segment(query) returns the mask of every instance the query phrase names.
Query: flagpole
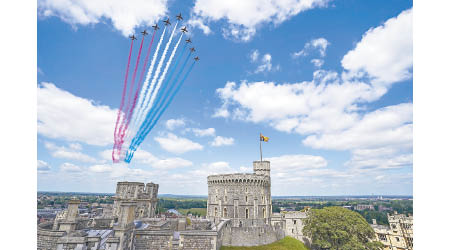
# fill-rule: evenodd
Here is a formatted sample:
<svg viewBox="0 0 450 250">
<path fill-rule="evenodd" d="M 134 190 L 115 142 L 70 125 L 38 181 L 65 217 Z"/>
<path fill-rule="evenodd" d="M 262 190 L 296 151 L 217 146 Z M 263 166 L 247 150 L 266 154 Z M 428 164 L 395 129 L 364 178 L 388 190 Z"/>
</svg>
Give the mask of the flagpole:
<svg viewBox="0 0 450 250">
<path fill-rule="evenodd" d="M 259 139 L 260 143 L 260 162 L 262 162 L 262 146 L 261 135 L 262 135 L 260 132 L 260 141 Z"/>
</svg>

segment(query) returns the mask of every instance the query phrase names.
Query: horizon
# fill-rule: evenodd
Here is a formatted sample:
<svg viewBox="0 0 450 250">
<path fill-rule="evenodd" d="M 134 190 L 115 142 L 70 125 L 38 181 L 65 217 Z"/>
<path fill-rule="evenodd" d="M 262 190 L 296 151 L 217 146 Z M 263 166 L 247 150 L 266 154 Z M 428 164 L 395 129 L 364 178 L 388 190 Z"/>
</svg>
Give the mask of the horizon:
<svg viewBox="0 0 450 250">
<path fill-rule="evenodd" d="M 393 197 L 408 197 L 413 198 L 413 196 L 411 195 L 403 195 L 399 194 L 399 195 L 372 194 L 368 194 L 364 195 L 303 195 L 272 195 L 272 197 L 378 197 L 382 196 L 383 198 L 388 197 L 392 198 Z M 115 195 L 115 193 L 105 192 L 107 193 L 91 192 L 82 192 L 60 191 L 39 191 L 38 189 L 37 193 L 63 193 L 84 194 L 96 194 L 111 195 Z M 189 194 L 183 195 L 183 194 L 161 193 L 163 194 L 158 194 L 158 197 L 161 196 L 187 197 L 205 197 L 209 196 L 207 194 L 203 195 L 199 194 Z"/>
</svg>

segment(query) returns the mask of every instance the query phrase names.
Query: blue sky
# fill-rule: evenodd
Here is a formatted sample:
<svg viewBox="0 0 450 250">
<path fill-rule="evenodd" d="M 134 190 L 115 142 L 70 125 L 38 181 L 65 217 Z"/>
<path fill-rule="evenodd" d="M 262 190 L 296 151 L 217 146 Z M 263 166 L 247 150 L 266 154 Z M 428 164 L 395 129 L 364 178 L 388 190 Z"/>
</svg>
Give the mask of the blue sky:
<svg viewBox="0 0 450 250">
<path fill-rule="evenodd" d="M 412 194 L 412 1 L 357 1 L 293 0 L 286 4 L 269 1 L 248 1 L 247 5 L 209 1 L 132 1 L 125 7 L 112 3 L 96 5 L 84 0 L 72 5 L 56 4 L 54 0 L 38 1 L 37 51 L 38 83 L 38 190 L 114 192 L 116 181 L 130 180 L 160 183 L 160 193 L 189 194 L 207 194 L 206 176 L 215 173 L 250 172 L 252 161 L 259 159 L 259 132 L 269 137 L 270 141 L 263 145 L 264 158 L 272 162 L 272 194 L 277 195 L 313 195 Z M 129 46 L 128 34 L 139 31 L 168 16 L 173 19 L 180 11 L 183 15 L 200 59 L 180 92 L 141 146 L 131 164 L 112 164 L 110 156 L 115 118 L 120 102 Z"/>
</svg>

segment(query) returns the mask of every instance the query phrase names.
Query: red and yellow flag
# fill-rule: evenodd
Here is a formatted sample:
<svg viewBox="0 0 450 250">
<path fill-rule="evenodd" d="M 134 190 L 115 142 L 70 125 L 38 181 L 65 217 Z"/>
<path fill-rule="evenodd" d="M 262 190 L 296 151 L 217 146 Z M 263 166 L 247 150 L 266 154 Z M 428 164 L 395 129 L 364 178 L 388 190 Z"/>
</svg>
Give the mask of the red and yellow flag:
<svg viewBox="0 0 450 250">
<path fill-rule="evenodd" d="M 260 141 L 268 142 L 269 140 L 269 138 L 264 136 L 261 134 L 260 135 Z"/>
</svg>

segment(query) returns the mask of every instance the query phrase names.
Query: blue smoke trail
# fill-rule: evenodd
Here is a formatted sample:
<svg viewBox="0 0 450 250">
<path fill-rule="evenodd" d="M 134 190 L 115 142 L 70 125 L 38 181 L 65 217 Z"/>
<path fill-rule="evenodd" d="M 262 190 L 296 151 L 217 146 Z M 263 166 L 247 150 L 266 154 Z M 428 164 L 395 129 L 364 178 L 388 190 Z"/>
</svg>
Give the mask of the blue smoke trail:
<svg viewBox="0 0 450 250">
<path fill-rule="evenodd" d="M 127 157 L 125 160 L 128 164 L 131 160 L 134 154 L 136 148 L 141 144 L 143 140 L 156 124 L 160 118 L 172 101 L 177 93 L 180 89 L 187 77 L 190 73 L 192 71 L 194 64 L 195 66 L 195 61 L 194 61 L 189 68 L 183 78 L 178 85 L 173 93 L 169 97 L 167 102 L 165 103 L 163 108 L 154 121 L 148 126 L 150 124 L 145 124 L 147 125 L 144 129 L 144 135 L 140 136 L 138 141 L 136 142 L 136 146 L 133 146 L 133 148 L 130 147 Z M 130 150 L 131 150 L 133 151 L 131 153 Z M 160 110 L 156 111 L 157 112 Z"/>
<path fill-rule="evenodd" d="M 170 81 L 172 77 L 174 72 L 178 65 L 181 58 L 184 54 L 187 44 L 185 44 L 183 48 L 181 53 L 177 55 L 174 66 L 170 68 L 170 70 L 167 78 L 162 85 L 161 89 L 158 93 L 155 100 L 155 104 L 153 106 L 150 110 L 138 131 L 135 136 L 135 137 L 139 137 L 142 133 L 142 132 L 141 128 L 145 126 L 144 124 L 150 123 L 154 116 L 155 107 L 157 107 L 160 105 L 161 99 L 165 99 L 169 93 L 172 88 L 169 88 L 169 91 L 165 92 L 167 85 L 170 85 Z"/>
<path fill-rule="evenodd" d="M 129 159 L 128 161 L 124 161 L 129 162 L 133 156 L 138 146 L 142 141 L 145 137 L 141 132 L 138 137 L 138 135 L 134 136 L 133 140 L 128 149 L 126 158 L 124 159 Z M 186 58 L 183 64 L 173 82 L 173 84 L 171 84 L 167 93 L 170 93 L 177 82 L 187 63 L 189 58 L 190 58 L 191 54 L 189 54 Z M 153 110 L 147 114 L 147 118 L 144 120 L 147 121 L 152 121 L 154 117 L 160 109 L 162 107 L 160 106 L 155 109 L 151 109 Z M 145 123 L 143 123 L 139 129 L 139 131 L 145 131 L 145 128 L 149 127 L 149 122 Z M 163 99 L 166 100 L 166 98 Z M 139 144 L 136 143 L 139 142 Z"/>
</svg>

